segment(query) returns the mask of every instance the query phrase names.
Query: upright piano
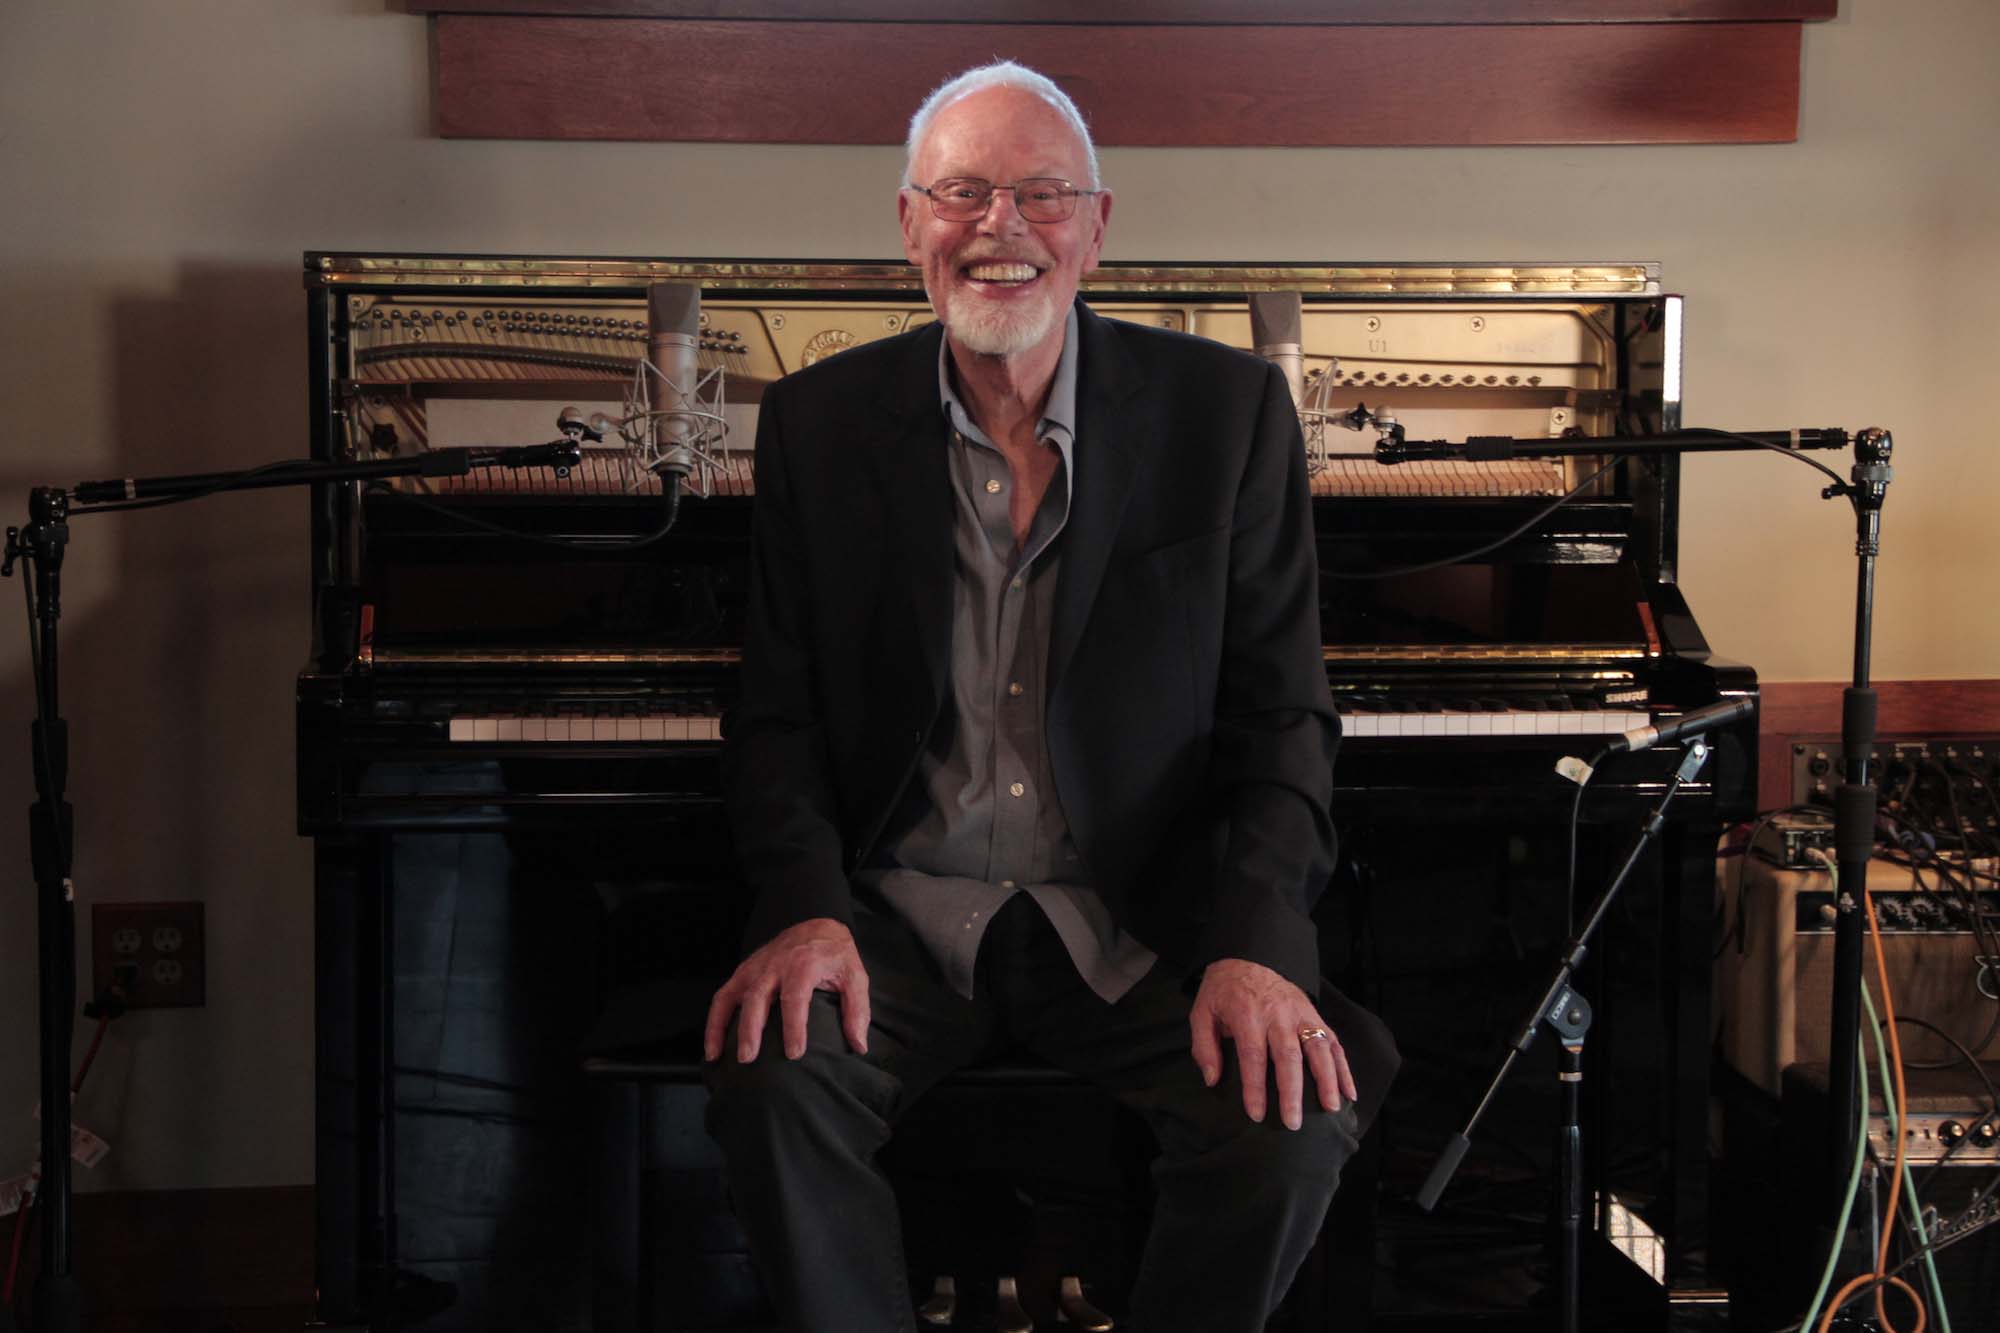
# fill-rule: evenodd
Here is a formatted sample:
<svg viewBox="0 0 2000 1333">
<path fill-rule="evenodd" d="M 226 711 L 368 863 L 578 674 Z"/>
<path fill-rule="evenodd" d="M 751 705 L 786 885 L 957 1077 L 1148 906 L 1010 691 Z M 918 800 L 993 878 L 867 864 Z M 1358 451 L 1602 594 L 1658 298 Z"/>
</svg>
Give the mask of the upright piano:
<svg viewBox="0 0 2000 1333">
<path fill-rule="evenodd" d="M 617 449 L 586 440 L 581 466 L 318 488 L 312 498 L 312 646 L 298 682 L 298 827 L 315 839 L 319 944 L 319 1288 L 328 1321 L 365 1318 L 421 1266 L 399 1215 L 398 1115 L 412 1112 L 409 1080 L 443 1078 L 470 1096 L 509 1097 L 510 1079 L 414 1066 L 399 1006 L 449 1004 L 410 981 L 398 955 L 428 939 L 397 916 L 398 849 L 454 837 L 575 864 L 583 884 L 634 872 L 719 887 L 712 905 L 681 917 L 672 957 L 700 978 L 727 968 L 742 907 L 729 892 L 731 854 L 717 799 L 716 762 L 741 640 L 756 411 L 763 388 L 791 370 L 931 319 L 916 271 L 895 263 L 580 259 L 311 253 L 306 256 L 312 456 L 324 460 L 390 459 L 453 446 L 531 446 L 560 436 L 559 417 L 621 416 L 647 348 L 647 292 L 661 282 L 700 288 L 700 367 L 721 372 L 727 437 L 703 495 L 686 497 L 667 532 L 661 483 Z M 1298 292 L 1308 461 L 1322 574 L 1323 653 L 1346 735 L 1336 770 L 1337 818 L 1355 856 L 1476 828 L 1563 830 L 1573 789 L 1554 767 L 1620 731 L 1757 689 L 1753 672 L 1712 653 L 1677 584 L 1678 472 L 1673 459 L 1580 458 L 1386 465 L 1365 457 L 1374 436 L 1340 429 L 1342 414 L 1390 409 L 1411 439 L 1648 434 L 1679 427 L 1681 307 L 1651 263 L 1499 265 L 1289 265 L 1114 263 L 1083 282 L 1096 310 L 1253 348 L 1252 297 Z M 1756 747 L 1750 723 L 1711 739 L 1717 755 L 1671 806 L 1650 920 L 1662 1004 L 1664 1151 L 1621 1177 L 1620 1215 L 1658 1240 L 1645 1266 L 1663 1310 L 1704 1299 L 1710 911 L 1715 833 L 1751 812 Z M 1586 823 L 1622 834 L 1665 789 L 1681 752 L 1669 744 L 1605 767 L 1591 784 Z"/>
</svg>

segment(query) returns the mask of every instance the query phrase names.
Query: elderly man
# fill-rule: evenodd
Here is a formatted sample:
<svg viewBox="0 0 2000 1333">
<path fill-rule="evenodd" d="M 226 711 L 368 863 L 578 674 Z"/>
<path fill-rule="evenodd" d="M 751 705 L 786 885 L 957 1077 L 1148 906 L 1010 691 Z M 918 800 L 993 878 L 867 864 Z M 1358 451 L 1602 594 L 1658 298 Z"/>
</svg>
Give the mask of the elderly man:
<svg viewBox="0 0 2000 1333">
<path fill-rule="evenodd" d="M 1043 76 L 1006 62 L 973 70 L 939 88 L 913 118 L 898 205 L 907 257 L 920 269 L 938 323 L 831 358 L 772 387 L 760 416 L 752 589 L 741 703 L 729 723 L 725 786 L 743 863 L 756 893 L 747 957 L 715 997 L 706 1026 L 711 1132 L 724 1148 L 737 1208 L 787 1329 L 879 1332 L 913 1327 L 893 1196 L 873 1162 L 901 1112 L 930 1085 L 996 1045 L 1019 1044 L 1090 1079 L 1145 1114 L 1161 1143 L 1156 1211 L 1130 1309 L 1140 1332 L 1260 1330 L 1312 1243 L 1366 1109 L 1376 1107 L 1395 1060 L 1386 1032 L 1320 985 L 1311 908 L 1333 864 L 1329 774 L 1339 733 L 1320 661 L 1314 552 L 1300 433 L 1282 376 L 1262 361 L 1199 339 L 1100 319 L 1075 299 L 1080 277 L 1097 264 L 1113 205 L 1073 103 Z"/>
</svg>

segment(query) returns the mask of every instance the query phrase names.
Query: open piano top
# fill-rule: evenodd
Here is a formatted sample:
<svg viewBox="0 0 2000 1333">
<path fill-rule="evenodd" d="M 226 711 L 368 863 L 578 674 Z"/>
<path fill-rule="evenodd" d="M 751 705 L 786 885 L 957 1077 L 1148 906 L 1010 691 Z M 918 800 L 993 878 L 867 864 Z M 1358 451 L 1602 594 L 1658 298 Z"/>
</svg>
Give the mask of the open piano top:
<svg viewBox="0 0 2000 1333">
<path fill-rule="evenodd" d="M 902 264 L 533 259 L 308 254 L 306 268 L 313 351 L 313 450 L 320 459 L 366 459 L 454 445 L 536 444 L 554 438 L 563 406 L 617 415 L 646 345 L 646 289 L 659 281 L 701 285 L 700 365 L 722 370 L 730 445 L 708 497 L 687 499 L 673 535 L 638 551 L 617 546 L 657 524 L 660 486 L 611 449 L 590 448 L 574 473 L 492 471 L 439 482 L 321 488 L 314 501 L 314 645 L 300 684 L 300 823 L 308 833 L 383 827 L 502 827 L 714 800 L 713 755 L 733 686 L 752 490 L 749 453 L 762 388 L 795 368 L 932 319 L 916 273 Z M 1386 465 L 1355 458 L 1373 439 L 1307 420 L 1328 672 L 1349 738 L 1335 776 L 1348 815 L 1412 813 L 1445 798 L 1463 815 L 1561 806 L 1553 759 L 1594 750 L 1604 736 L 1756 687 L 1750 671 L 1713 657 L 1676 585 L 1677 470 L 1674 462 L 1627 463 L 1487 556 L 1406 575 L 1378 576 L 1480 547 L 1521 525 L 1596 469 L 1592 459 Z M 1299 291 L 1307 398 L 1331 410 L 1391 407 L 1412 438 L 1642 433 L 1679 426 L 1680 306 L 1649 263 L 1573 265 L 1107 265 L 1083 284 L 1098 312 L 1252 347 L 1251 294 Z M 476 757 L 498 764 L 499 779 L 474 795 L 385 793 L 367 776 L 374 767 Z M 1747 810 L 1755 746 L 1742 736 L 1689 793 L 1731 818 Z M 1670 751 L 1605 774 L 1604 786 L 1639 799 L 1658 790 L 1673 765 Z"/>
</svg>

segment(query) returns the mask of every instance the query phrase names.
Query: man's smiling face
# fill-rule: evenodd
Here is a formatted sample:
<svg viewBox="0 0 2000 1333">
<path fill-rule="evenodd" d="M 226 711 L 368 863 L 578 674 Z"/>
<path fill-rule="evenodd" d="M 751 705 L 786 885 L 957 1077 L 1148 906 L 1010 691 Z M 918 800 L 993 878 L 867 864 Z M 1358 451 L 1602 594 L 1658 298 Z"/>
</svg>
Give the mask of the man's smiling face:
<svg viewBox="0 0 2000 1333">
<path fill-rule="evenodd" d="M 969 223 L 939 220 L 925 196 L 905 189 L 897 195 L 907 258 L 921 269 L 930 302 L 954 341 L 968 352 L 1012 358 L 1062 336 L 1063 323 L 1082 275 L 1097 266 L 1111 205 L 1109 193 L 1079 197 L 1075 214 L 1064 222 L 1034 223 L 1021 217 L 1011 190 L 996 191 L 985 217 Z M 1085 189 L 1093 186 L 1084 147 L 1060 113 L 1030 92 L 1005 86 L 982 89 L 950 103 L 937 112 L 913 159 L 911 184 L 929 186 L 943 178 L 972 177 L 1007 186 L 1026 178 L 1059 178 Z"/>
</svg>

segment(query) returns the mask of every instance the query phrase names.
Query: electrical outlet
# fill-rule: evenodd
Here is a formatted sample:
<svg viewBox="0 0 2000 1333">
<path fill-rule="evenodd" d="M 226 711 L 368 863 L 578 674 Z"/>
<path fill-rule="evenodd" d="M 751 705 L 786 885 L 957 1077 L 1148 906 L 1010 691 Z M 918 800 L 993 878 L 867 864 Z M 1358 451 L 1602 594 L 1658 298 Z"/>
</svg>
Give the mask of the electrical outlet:
<svg viewBox="0 0 2000 1333">
<path fill-rule="evenodd" d="M 153 903 L 101 903 L 92 905 L 94 993 L 104 995 L 115 982 L 124 992 L 127 1009 L 205 1005 L 204 903 L 198 902 L 157 902 Z"/>
</svg>

